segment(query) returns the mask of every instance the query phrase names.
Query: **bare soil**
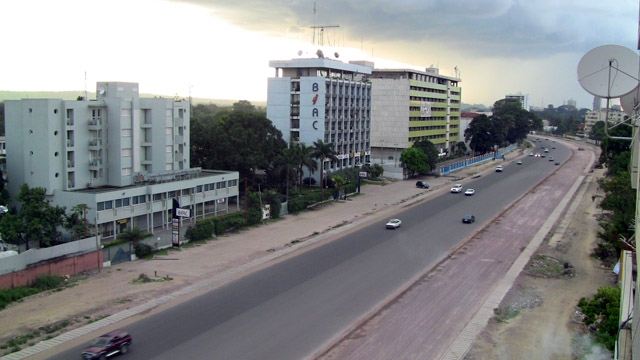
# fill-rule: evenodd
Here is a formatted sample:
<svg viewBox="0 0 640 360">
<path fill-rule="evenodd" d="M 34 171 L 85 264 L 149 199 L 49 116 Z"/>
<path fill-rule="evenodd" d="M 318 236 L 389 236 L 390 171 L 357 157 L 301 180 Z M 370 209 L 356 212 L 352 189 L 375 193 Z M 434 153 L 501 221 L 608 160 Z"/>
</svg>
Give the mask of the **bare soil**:
<svg viewBox="0 0 640 360">
<path fill-rule="evenodd" d="M 615 284 L 615 277 L 610 268 L 602 266 L 591 254 L 597 240 L 599 208 L 592 195 L 599 195 L 596 179 L 602 176 L 602 171 L 597 171 L 588 180 L 585 191 L 578 191 L 578 206 L 568 210 L 567 217 L 557 228 L 553 236 L 546 240 L 521 274 L 496 311 L 496 315 L 475 341 L 465 360 L 486 359 L 612 359 L 612 354 L 594 342 L 576 314 L 578 301 L 582 297 L 592 296 L 599 287 Z"/>
</svg>

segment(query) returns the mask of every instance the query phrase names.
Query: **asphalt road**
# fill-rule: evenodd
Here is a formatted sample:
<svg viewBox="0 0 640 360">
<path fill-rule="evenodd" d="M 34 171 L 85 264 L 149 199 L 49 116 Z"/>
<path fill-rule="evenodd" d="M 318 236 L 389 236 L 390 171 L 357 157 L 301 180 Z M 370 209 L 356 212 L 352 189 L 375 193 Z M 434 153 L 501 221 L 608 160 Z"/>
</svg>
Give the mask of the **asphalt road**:
<svg viewBox="0 0 640 360">
<path fill-rule="evenodd" d="M 476 190 L 476 195 L 445 194 L 396 214 L 404 222 L 398 230 L 385 230 L 383 222 L 357 230 L 342 238 L 307 252 L 135 323 L 127 328 L 135 339 L 127 359 L 301 359 L 312 352 L 418 273 L 422 273 L 461 241 L 472 234 L 483 223 L 498 215 L 505 207 L 555 168 L 554 162 L 528 156 L 523 158 L 523 165 L 507 164 L 502 173 L 493 173 L 463 184 Z M 554 158 L 562 162 L 568 158 L 570 150 L 548 141 L 559 149 L 550 151 Z M 53 359 L 78 359 L 81 348 L 74 348 Z M 461 217 L 467 213 L 476 215 L 476 224 L 461 224 Z"/>
</svg>

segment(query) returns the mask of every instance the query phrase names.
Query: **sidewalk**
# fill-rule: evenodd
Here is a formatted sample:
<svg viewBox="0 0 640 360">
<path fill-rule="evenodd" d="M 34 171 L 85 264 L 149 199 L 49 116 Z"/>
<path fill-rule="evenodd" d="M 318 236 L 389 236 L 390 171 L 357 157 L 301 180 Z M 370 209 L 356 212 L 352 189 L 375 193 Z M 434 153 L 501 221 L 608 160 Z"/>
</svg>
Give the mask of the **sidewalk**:
<svg viewBox="0 0 640 360">
<path fill-rule="evenodd" d="M 119 264 L 79 281 L 76 286 L 57 292 L 33 296 L 0 312 L 0 344 L 17 335 L 29 333 L 40 327 L 68 320 L 72 323 L 61 331 L 82 327 L 91 322 L 92 326 L 85 333 L 102 324 L 110 324 L 108 316 L 127 310 L 127 316 L 136 315 L 131 310 L 144 304 L 155 303 L 154 307 L 167 302 L 183 301 L 191 295 L 213 289 L 289 255 L 320 245 L 365 223 L 383 222 L 404 206 L 446 192 L 453 182 L 462 182 L 481 171 L 493 171 L 494 165 L 506 163 L 500 159 L 444 177 L 426 177 L 431 186 L 430 190 L 416 189 L 415 184 L 416 179 L 394 182 L 387 185 L 367 185 L 362 187 L 362 194 L 296 215 L 288 215 L 283 219 L 232 234 L 222 236 L 203 245 L 174 250 L 153 259 Z M 137 284 L 131 282 L 143 273 L 154 279 L 169 276 L 172 280 Z M 522 152 L 517 150 L 507 155 L 507 161 L 520 156 Z M 20 358 L 25 351 L 21 351 L 10 358 Z M 52 339 L 41 343 L 40 347 L 45 348 Z M 54 337 L 59 333 L 47 334 Z"/>
</svg>

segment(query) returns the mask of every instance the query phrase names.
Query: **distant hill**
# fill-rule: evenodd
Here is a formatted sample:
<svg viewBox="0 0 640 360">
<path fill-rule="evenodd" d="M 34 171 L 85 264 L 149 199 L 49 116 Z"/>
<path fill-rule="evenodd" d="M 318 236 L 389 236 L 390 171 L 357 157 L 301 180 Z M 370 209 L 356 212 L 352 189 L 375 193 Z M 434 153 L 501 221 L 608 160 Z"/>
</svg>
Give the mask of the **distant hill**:
<svg viewBox="0 0 640 360">
<path fill-rule="evenodd" d="M 86 96 L 84 91 L 0 91 L 0 102 L 7 100 L 15 100 L 31 98 L 32 99 L 40 98 L 51 99 L 76 100 L 80 96 Z M 193 104 L 215 104 L 221 106 L 229 106 L 242 99 L 219 99 L 197 98 L 192 98 Z M 140 94 L 141 97 L 148 98 L 160 97 L 167 98 L 173 98 L 173 96 L 169 96 L 153 94 Z M 258 107 L 266 107 L 266 101 L 251 101 L 252 104 Z M 95 92 L 87 92 L 88 99 L 95 99 L 96 95 Z"/>
</svg>

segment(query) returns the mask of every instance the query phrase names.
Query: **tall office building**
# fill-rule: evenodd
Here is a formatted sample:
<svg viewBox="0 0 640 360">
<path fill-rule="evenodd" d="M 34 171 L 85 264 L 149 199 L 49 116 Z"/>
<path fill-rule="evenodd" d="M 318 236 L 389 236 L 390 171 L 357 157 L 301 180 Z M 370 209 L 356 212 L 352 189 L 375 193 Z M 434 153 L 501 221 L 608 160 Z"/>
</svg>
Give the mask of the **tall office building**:
<svg viewBox="0 0 640 360">
<path fill-rule="evenodd" d="M 594 111 L 601 110 L 602 98 L 598 96 L 594 96 L 592 110 Z"/>
<path fill-rule="evenodd" d="M 267 116 L 282 133 L 288 144 L 303 143 L 308 146 L 319 140 L 332 144 L 337 155 L 337 161 L 326 161 L 321 168 L 328 172 L 357 165 L 368 162 L 370 154 L 370 132 L 371 86 L 369 78 L 373 66 L 363 62 L 354 62 L 348 63 L 326 58 L 301 58 L 281 61 L 270 61 L 270 66 L 276 69 L 275 77 L 268 78 Z M 318 180 L 321 172 L 317 171 L 313 174 L 305 174 Z"/>
<path fill-rule="evenodd" d="M 14 200 L 22 184 L 44 188 L 52 203 L 71 209 L 74 205 L 85 204 L 90 208 L 86 218 L 96 225 L 97 231 L 104 237 L 114 236 L 125 229 L 135 227 L 150 231 L 157 227 L 166 228 L 171 220 L 172 199 L 178 199 L 182 208 L 190 208 L 192 217 L 227 212 L 230 201 L 237 205 L 238 187 L 238 172 L 208 171 L 190 167 L 189 146 L 189 105 L 188 101 L 156 98 L 152 99 L 139 98 L 137 83 L 101 82 L 97 84 L 97 96 L 95 100 L 28 99 L 9 101 L 5 104 L 8 188 Z"/>
<path fill-rule="evenodd" d="M 441 75 L 437 68 L 427 68 L 426 71 L 406 69 L 374 69 L 371 79 L 372 85 L 372 114 L 371 139 L 374 162 L 394 161 L 398 163 L 401 152 L 421 140 L 429 140 L 443 153 L 450 151 L 456 143 L 463 140 L 463 135 L 459 132 L 460 116 L 461 90 L 459 86 L 460 79 Z"/>
<path fill-rule="evenodd" d="M 510 94 L 505 96 L 505 99 L 509 100 L 510 99 L 519 100 L 522 107 L 523 110 L 528 110 L 528 104 L 527 95 L 517 94 Z"/>
</svg>

